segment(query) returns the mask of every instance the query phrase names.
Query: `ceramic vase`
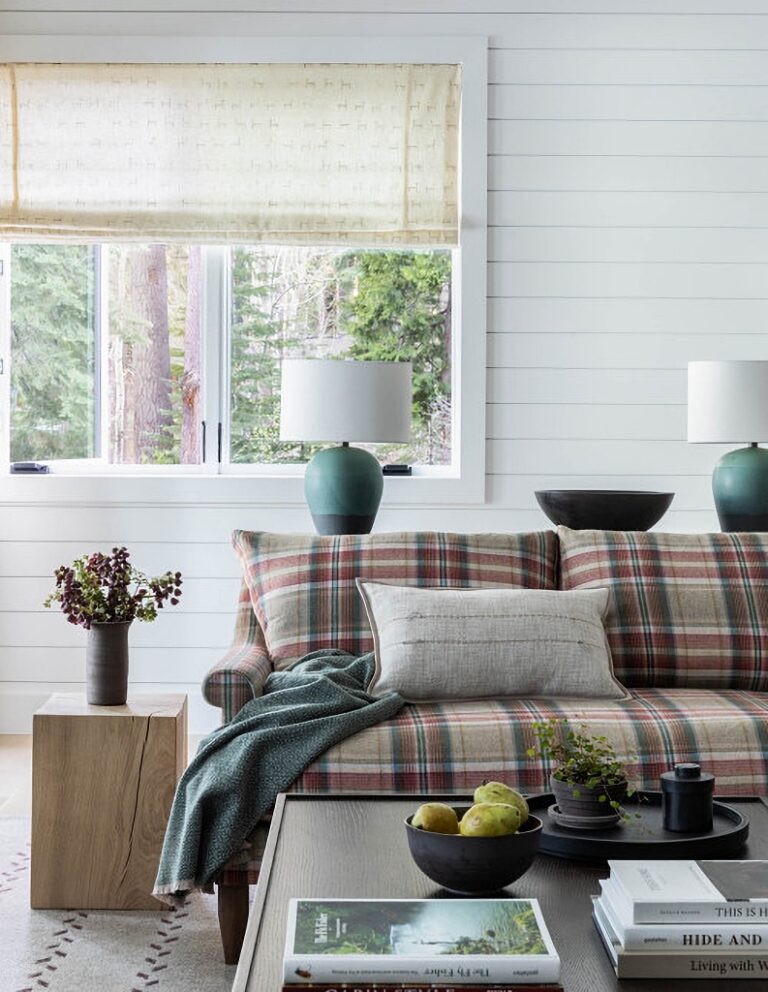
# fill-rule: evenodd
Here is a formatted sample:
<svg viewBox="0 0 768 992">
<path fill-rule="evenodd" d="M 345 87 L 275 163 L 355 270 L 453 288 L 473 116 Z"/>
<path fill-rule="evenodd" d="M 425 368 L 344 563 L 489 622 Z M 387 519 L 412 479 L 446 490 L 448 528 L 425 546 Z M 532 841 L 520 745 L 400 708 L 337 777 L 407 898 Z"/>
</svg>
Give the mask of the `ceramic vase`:
<svg viewBox="0 0 768 992">
<path fill-rule="evenodd" d="M 86 655 L 86 687 L 87 703 L 97 705 L 122 705 L 126 703 L 129 662 L 128 637 L 131 621 L 107 623 L 93 623 L 88 632 Z"/>
</svg>

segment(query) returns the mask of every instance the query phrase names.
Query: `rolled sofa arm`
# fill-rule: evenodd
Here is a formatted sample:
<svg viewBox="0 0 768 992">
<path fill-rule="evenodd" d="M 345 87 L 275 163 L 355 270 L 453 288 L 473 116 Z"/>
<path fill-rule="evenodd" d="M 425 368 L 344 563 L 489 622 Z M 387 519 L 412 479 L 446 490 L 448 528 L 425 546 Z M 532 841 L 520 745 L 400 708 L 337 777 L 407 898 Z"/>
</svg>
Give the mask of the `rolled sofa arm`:
<svg viewBox="0 0 768 992">
<path fill-rule="evenodd" d="M 253 610 L 246 584 L 242 583 L 240 592 L 233 644 L 224 657 L 211 668 L 204 678 L 202 686 L 203 695 L 207 702 L 223 710 L 222 718 L 225 723 L 232 719 L 246 703 L 262 694 L 264 683 L 273 670 L 268 655 L 262 632 Z"/>
</svg>

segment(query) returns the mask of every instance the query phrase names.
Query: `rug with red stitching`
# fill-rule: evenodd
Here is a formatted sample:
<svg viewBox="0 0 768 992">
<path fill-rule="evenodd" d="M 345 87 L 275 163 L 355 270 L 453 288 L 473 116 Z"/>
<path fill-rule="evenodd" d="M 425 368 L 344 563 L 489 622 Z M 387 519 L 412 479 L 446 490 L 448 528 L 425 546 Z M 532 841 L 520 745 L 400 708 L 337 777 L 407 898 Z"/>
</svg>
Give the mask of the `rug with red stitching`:
<svg viewBox="0 0 768 992">
<path fill-rule="evenodd" d="M 236 970 L 223 964 L 214 897 L 196 893 L 179 909 L 122 912 L 102 911 L 31 910 L 29 906 L 30 822 L 28 817 L 0 817 L 0 988 L 5 992 L 229 992 Z"/>
</svg>

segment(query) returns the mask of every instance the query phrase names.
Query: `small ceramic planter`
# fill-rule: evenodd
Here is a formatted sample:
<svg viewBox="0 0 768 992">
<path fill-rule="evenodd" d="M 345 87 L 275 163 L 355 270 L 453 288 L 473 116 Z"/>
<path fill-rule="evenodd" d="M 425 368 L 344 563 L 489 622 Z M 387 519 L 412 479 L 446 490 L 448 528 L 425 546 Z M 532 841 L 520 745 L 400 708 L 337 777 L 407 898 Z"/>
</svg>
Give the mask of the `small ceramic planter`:
<svg viewBox="0 0 768 992">
<path fill-rule="evenodd" d="M 124 705 L 127 699 L 128 668 L 129 664 L 128 645 L 128 634 L 132 621 L 108 623 L 93 623 L 88 632 L 86 655 L 86 687 L 87 703 L 97 705 Z"/>
<path fill-rule="evenodd" d="M 553 774 L 550 779 L 550 784 L 559 812 L 566 817 L 582 818 L 596 817 L 603 818 L 612 817 L 615 823 L 622 817 L 609 804 L 614 801 L 621 804 L 626 800 L 629 784 L 625 781 L 609 786 L 600 785 L 590 789 L 583 785 L 575 785 L 558 780 Z M 599 800 L 602 795 L 605 799 Z"/>
</svg>

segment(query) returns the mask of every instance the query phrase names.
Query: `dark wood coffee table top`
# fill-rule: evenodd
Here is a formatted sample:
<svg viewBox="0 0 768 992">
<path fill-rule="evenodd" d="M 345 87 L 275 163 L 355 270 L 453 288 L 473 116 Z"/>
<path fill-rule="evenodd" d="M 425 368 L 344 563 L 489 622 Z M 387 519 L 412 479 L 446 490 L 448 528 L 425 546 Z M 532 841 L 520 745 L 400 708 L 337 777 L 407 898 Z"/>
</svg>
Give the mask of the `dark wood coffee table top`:
<svg viewBox="0 0 768 992">
<path fill-rule="evenodd" d="M 402 820 L 427 799 L 466 802 L 466 796 L 320 796 L 289 794 L 278 797 L 233 992 L 279 992 L 282 982 L 282 964 L 288 900 L 293 897 L 399 898 L 427 898 L 441 892 L 411 861 Z M 727 981 L 617 980 L 592 922 L 590 896 L 599 893 L 598 880 L 608 874 L 607 865 L 582 864 L 540 855 L 527 873 L 506 890 L 510 897 L 537 898 L 561 959 L 561 980 L 567 992 L 615 992 L 618 988 L 640 992 L 725 992 L 736 987 Z M 750 817 L 750 836 L 742 858 L 768 858 L 768 806 L 763 799 L 739 799 L 730 802 Z M 738 981 L 738 992 L 766 992 L 765 980 Z"/>
</svg>

